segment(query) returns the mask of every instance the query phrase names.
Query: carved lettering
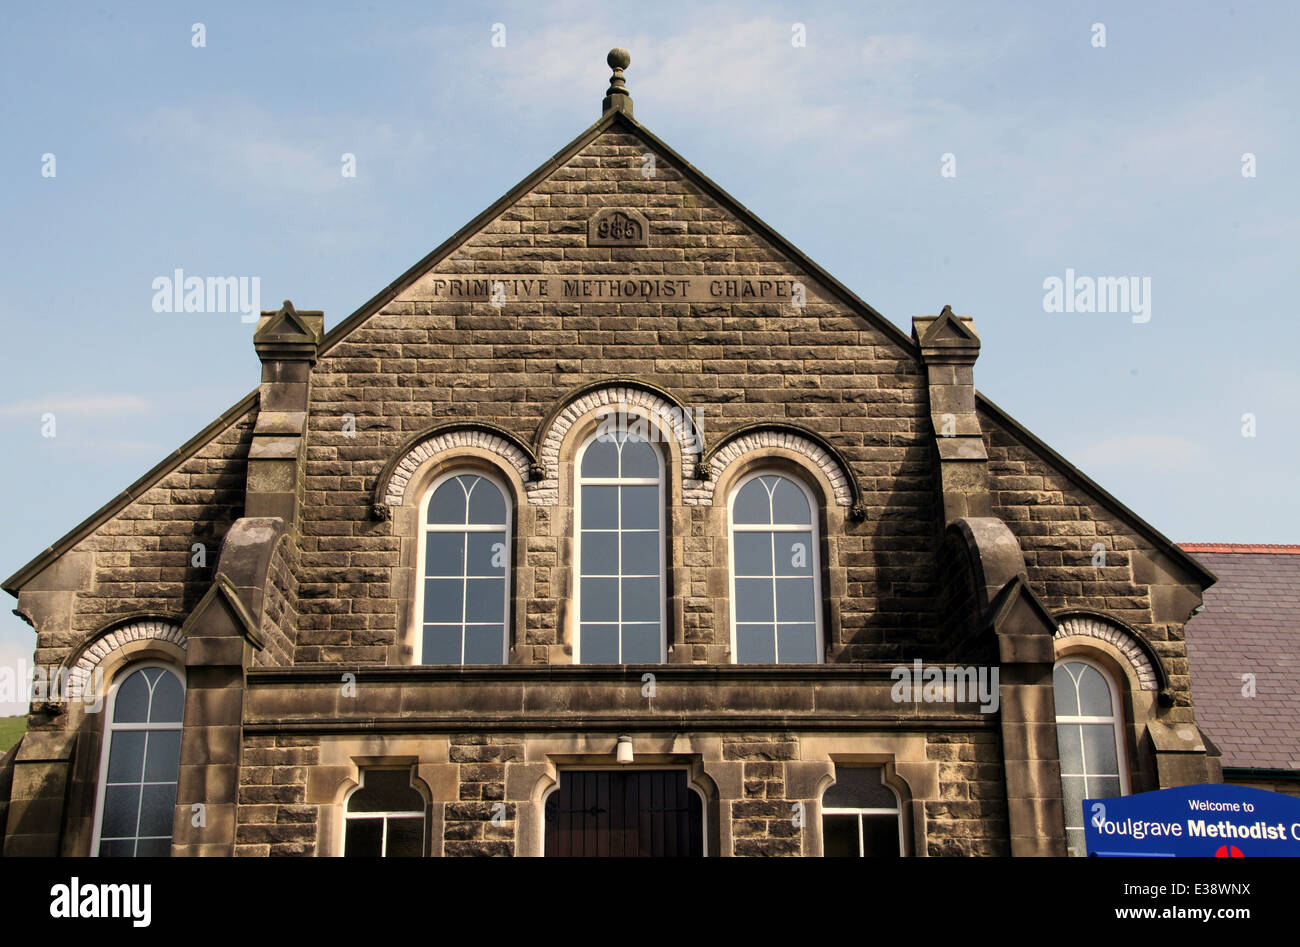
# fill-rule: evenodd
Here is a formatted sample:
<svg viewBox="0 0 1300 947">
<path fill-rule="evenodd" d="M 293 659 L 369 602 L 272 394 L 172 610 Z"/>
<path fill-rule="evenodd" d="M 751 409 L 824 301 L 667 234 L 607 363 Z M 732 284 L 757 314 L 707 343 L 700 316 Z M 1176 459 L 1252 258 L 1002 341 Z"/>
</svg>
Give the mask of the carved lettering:
<svg viewBox="0 0 1300 947">
<path fill-rule="evenodd" d="M 439 302 L 491 303 L 494 291 L 512 301 L 551 300 L 566 302 L 625 300 L 640 302 L 754 302 L 788 306 L 801 305 L 798 298 L 804 285 L 799 277 L 618 276 L 476 275 L 472 277 L 438 275 L 427 278 L 412 289 L 408 298 Z"/>
</svg>

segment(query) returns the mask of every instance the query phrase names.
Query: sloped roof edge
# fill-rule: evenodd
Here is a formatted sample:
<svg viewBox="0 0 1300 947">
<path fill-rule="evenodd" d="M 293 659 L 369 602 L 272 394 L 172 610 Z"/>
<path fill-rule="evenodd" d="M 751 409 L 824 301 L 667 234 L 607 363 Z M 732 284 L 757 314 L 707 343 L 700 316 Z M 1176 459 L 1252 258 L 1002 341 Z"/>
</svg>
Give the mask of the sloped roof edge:
<svg viewBox="0 0 1300 947">
<path fill-rule="evenodd" d="M 1044 457 L 1070 481 L 1093 496 L 1195 577 L 1204 589 L 1219 581 L 1217 577 L 1192 556 L 1115 497 L 981 393 L 976 391 L 977 408 L 993 416 L 996 421 Z"/>
<path fill-rule="evenodd" d="M 494 203 L 329 331 L 322 340 L 318 353 L 324 355 L 351 332 L 518 199 L 603 132 L 620 121 L 666 155 L 690 179 L 735 214 L 747 219 L 761 236 L 833 290 L 910 354 L 916 354 L 916 345 L 910 337 L 777 233 L 640 123 L 618 110 L 610 110 Z M 178 465 L 204 446 L 237 415 L 246 412 L 256 402 L 258 391 L 253 391 L 119 494 L 8 578 L 0 587 L 16 597 L 21 586 L 146 491 Z"/>
<path fill-rule="evenodd" d="M 1191 553 L 1235 554 L 1258 555 L 1300 555 L 1300 544 L 1264 544 L 1213 542 L 1185 542 L 1178 545 L 1185 551 Z"/>
<path fill-rule="evenodd" d="M 320 347 L 320 354 L 324 355 L 358 326 L 411 285 L 430 268 L 442 260 L 599 135 L 620 122 L 661 152 L 690 180 L 735 215 L 746 220 L 761 237 L 837 294 L 871 324 L 879 328 L 908 354 L 917 355 L 918 349 L 913 339 L 827 272 L 640 123 L 619 110 L 611 110 L 562 148 L 546 162 L 327 333 Z"/>
<path fill-rule="evenodd" d="M 255 389 L 153 467 L 119 494 L 8 578 L 0 588 L 16 597 L 21 587 L 60 556 L 139 497 L 180 464 L 198 452 L 234 420 L 251 409 L 258 400 L 259 390 Z"/>
</svg>

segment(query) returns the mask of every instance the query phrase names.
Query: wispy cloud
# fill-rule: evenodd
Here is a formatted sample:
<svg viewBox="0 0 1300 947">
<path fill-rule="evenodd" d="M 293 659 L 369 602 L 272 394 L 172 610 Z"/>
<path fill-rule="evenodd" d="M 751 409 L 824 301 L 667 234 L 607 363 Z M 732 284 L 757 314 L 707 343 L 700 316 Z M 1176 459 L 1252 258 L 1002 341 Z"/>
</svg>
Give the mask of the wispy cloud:
<svg viewBox="0 0 1300 947">
<path fill-rule="evenodd" d="M 1155 469 L 1172 465 L 1186 466 L 1200 463 L 1208 454 L 1204 444 L 1182 437 L 1158 434 L 1120 436 L 1091 444 L 1076 452 L 1074 457 L 1083 468 L 1132 468 Z"/>
<path fill-rule="evenodd" d="M 392 40 L 401 47 L 419 46 L 438 52 L 437 74 L 443 74 L 449 54 L 463 64 L 461 72 L 485 94 L 501 99 L 516 99 L 523 88 L 539 110 L 591 99 L 609 72 L 601 65 L 614 37 L 633 52 L 627 76 L 629 90 L 652 128 L 655 115 L 672 115 L 679 123 L 707 122 L 712 134 L 724 134 L 740 142 L 761 142 L 768 148 L 833 138 L 847 159 L 859 160 L 855 147 L 894 140 L 923 124 L 948 122 L 957 108 L 943 96 L 913 94 L 917 78 L 952 71 L 968 73 L 999 53 L 985 45 L 977 49 L 909 32 L 841 35 L 828 29 L 826 20 L 807 23 L 808 46 L 794 46 L 791 20 L 769 15 L 738 17 L 735 10 L 697 9 L 670 32 L 628 29 L 614 17 L 593 16 L 589 9 L 569 9 L 551 13 L 544 27 L 508 32 L 507 48 L 492 48 L 486 30 L 471 33 L 454 26 L 428 27 Z M 827 69 L 844 70 L 848 85 L 827 81 Z"/>
<path fill-rule="evenodd" d="M 151 410 L 152 404 L 143 397 L 132 395 L 83 395 L 79 396 L 51 396 L 47 398 L 32 398 L 0 405 L 0 417 L 13 418 L 28 416 L 38 416 L 44 413 L 103 416 L 145 412 Z"/>
<path fill-rule="evenodd" d="M 367 173 L 386 163 L 415 160 L 433 149 L 432 141 L 420 129 L 404 133 L 389 123 L 344 115 L 287 116 L 247 103 L 233 103 L 202 112 L 191 106 L 162 106 L 155 109 L 136 131 L 171 159 L 177 161 L 206 184 L 246 198 L 279 199 L 317 195 L 346 187 L 367 186 Z M 343 154 L 356 156 L 357 176 L 343 177 Z"/>
</svg>

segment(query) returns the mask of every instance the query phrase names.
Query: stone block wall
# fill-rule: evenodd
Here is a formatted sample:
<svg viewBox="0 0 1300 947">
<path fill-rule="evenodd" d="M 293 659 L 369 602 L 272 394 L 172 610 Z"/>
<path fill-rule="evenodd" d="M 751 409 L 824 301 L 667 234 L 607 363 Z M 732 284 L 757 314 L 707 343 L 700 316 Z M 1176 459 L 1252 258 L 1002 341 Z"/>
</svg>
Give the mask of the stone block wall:
<svg viewBox="0 0 1300 947">
<path fill-rule="evenodd" d="M 737 856 L 798 856 L 804 854 L 806 833 L 798 821 L 806 825 L 813 814 L 807 801 L 788 798 L 784 762 L 797 760 L 799 756 L 798 736 L 793 734 L 738 734 L 723 736 L 723 759 L 742 763 L 743 798 L 729 803 L 733 854 Z M 803 802 L 802 811 L 796 811 L 796 803 Z"/>
<path fill-rule="evenodd" d="M 1021 543 L 1029 582 L 1052 612 L 1073 608 L 1101 611 L 1137 629 L 1162 657 L 1176 704 L 1164 719 L 1170 723 L 1193 722 L 1184 624 L 1201 599 L 1190 578 L 1169 564 L 1148 539 L 1069 479 L 1064 473 L 987 415 L 982 417 L 988 448 L 994 514 L 1004 520 Z M 1098 544 L 1105 556 L 1096 558 Z"/>
<path fill-rule="evenodd" d="M 444 812 L 443 851 L 446 856 L 510 856 L 515 855 L 516 803 L 506 801 L 506 764 L 524 760 L 524 745 L 520 735 L 491 735 L 459 734 L 450 738 L 449 761 L 458 765 L 459 788 L 458 799 L 446 802 Z"/>
<path fill-rule="evenodd" d="M 791 731 L 696 733 L 687 737 L 633 730 L 640 765 L 687 766 L 703 794 L 709 854 L 760 857 L 809 856 L 821 853 L 821 794 L 833 779 L 836 764 L 825 757 L 828 747 L 847 762 L 894 760 L 907 793 L 900 801 L 909 855 L 1005 856 L 1010 853 L 999 738 L 995 729 L 980 727 L 919 735 L 839 734 L 827 736 Z M 543 824 L 541 799 L 568 765 L 617 769 L 606 749 L 612 737 L 581 733 L 540 735 L 494 732 L 385 738 L 381 737 L 249 736 L 244 744 L 235 850 L 237 855 L 338 855 L 343 841 L 334 822 L 342 820 L 345 795 L 366 765 L 412 765 L 430 796 L 430 854 L 449 857 L 541 855 Z M 699 752 L 663 754 L 674 745 Z M 665 763 L 646 763 L 641 753 Z M 326 751 L 323 739 L 336 743 Z"/>
<path fill-rule="evenodd" d="M 496 424 L 528 444 L 563 393 L 618 372 L 668 389 L 698 415 L 707 440 L 754 421 L 792 421 L 813 429 L 842 451 L 860 485 L 867 517 L 825 540 L 847 571 L 847 587 L 835 594 L 838 624 L 847 639 L 836 660 L 868 660 L 908 654 L 933 624 L 936 526 L 924 376 L 902 341 L 868 324 L 737 221 L 660 156 L 654 179 L 640 176 L 646 144 L 634 135 L 608 131 L 574 156 L 435 268 L 433 274 L 791 275 L 809 280 L 809 304 L 801 310 L 774 303 L 565 303 L 510 300 L 499 310 L 486 303 L 435 301 L 424 278 L 321 354 L 313 373 L 303 518 L 302 620 L 297 661 L 389 661 L 400 638 L 398 595 L 387 580 L 400 555 L 390 523 L 367 515 L 376 476 L 405 439 L 442 421 L 469 420 Z M 715 534 L 704 509 L 683 507 L 673 522 L 685 569 L 674 595 L 680 597 L 688 660 L 703 661 L 727 645 L 728 617 L 717 610 L 725 598 L 707 584 L 706 563 L 724 562 L 725 537 Z M 561 557 L 570 519 L 563 508 L 540 506 L 523 545 L 532 576 L 525 626 L 514 631 L 524 662 L 563 660 L 556 626 L 564 603 Z M 630 206 L 649 218 L 650 246 L 642 248 L 587 247 L 586 219 L 601 206 Z M 355 415 L 355 434 L 343 428 L 347 414 Z"/>
<path fill-rule="evenodd" d="M 199 600 L 211 584 L 222 537 L 230 524 L 242 514 L 246 459 L 256 409 L 235 418 L 194 454 L 94 531 L 23 588 L 17 608 L 32 620 L 37 632 L 35 662 L 44 666 L 58 665 L 90 635 L 124 617 L 139 615 L 184 616 Z M 205 546 L 205 568 L 192 566 L 194 543 Z"/>
<path fill-rule="evenodd" d="M 320 762 L 319 742 L 313 737 L 283 736 L 245 736 L 240 764 L 235 852 L 239 856 L 312 855 L 316 853 L 318 808 L 306 804 L 306 787 L 308 768 Z"/>
<path fill-rule="evenodd" d="M 260 666 L 285 666 L 293 663 L 299 619 L 297 606 L 298 592 L 298 578 L 297 573 L 298 547 L 293 535 L 285 534 L 280 538 L 272 555 L 268 571 L 266 594 L 260 630 L 266 646 L 254 654 L 253 663 Z"/>
<path fill-rule="evenodd" d="M 938 762 L 940 799 L 924 803 L 927 838 L 927 854 L 933 856 L 989 856 L 1004 857 L 1010 855 L 1009 834 L 1006 807 L 1006 784 L 999 735 L 991 732 L 968 734 L 930 734 L 927 739 L 926 757 Z"/>
</svg>

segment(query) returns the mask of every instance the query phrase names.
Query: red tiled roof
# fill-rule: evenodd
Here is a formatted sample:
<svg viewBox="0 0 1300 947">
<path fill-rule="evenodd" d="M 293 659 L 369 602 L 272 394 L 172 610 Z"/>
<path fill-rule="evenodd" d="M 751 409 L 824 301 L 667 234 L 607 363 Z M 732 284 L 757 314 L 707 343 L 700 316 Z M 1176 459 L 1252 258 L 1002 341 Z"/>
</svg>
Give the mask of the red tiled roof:
<svg viewBox="0 0 1300 947">
<path fill-rule="evenodd" d="M 1179 545 L 1219 576 L 1219 581 L 1204 593 L 1204 609 L 1187 623 L 1186 634 L 1192 691 L 1197 722 L 1223 751 L 1223 766 L 1300 770 L 1300 545 L 1188 543 Z M 1254 675 L 1255 697 L 1243 696 L 1246 674 Z"/>
<path fill-rule="evenodd" d="M 1178 543 L 1179 547 L 1190 553 L 1226 553 L 1249 554 L 1253 553 L 1274 555 L 1279 554 L 1287 554 L 1300 555 L 1300 545 L 1274 544 L 1197 543 Z"/>
</svg>

